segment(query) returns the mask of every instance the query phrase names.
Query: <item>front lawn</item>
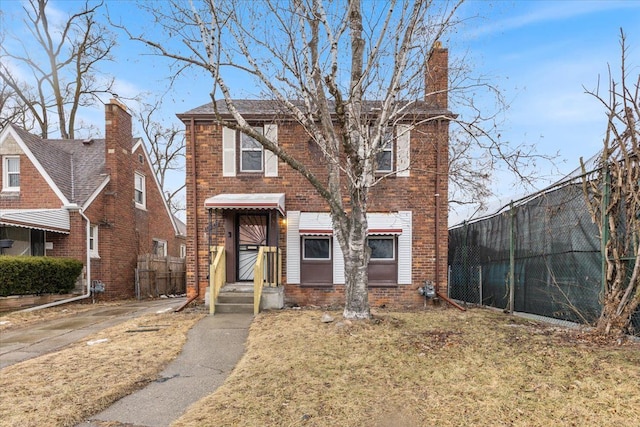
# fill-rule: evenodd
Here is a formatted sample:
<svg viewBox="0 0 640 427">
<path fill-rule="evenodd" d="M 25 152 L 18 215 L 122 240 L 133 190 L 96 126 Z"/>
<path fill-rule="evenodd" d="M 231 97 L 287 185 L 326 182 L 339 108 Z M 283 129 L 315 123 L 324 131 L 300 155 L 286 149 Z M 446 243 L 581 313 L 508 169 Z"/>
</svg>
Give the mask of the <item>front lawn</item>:
<svg viewBox="0 0 640 427">
<path fill-rule="evenodd" d="M 193 406 L 174 426 L 520 426 L 637 426 L 640 419 L 640 346 L 636 343 L 603 343 L 585 334 L 521 319 L 484 309 L 476 309 L 463 313 L 449 308 L 415 313 L 379 313 L 372 322 L 341 323 L 339 313 L 332 313 L 337 322 L 326 324 L 320 322 L 322 312 L 309 310 L 262 313 L 251 326 L 247 352 L 226 383 L 214 393 Z"/>
</svg>

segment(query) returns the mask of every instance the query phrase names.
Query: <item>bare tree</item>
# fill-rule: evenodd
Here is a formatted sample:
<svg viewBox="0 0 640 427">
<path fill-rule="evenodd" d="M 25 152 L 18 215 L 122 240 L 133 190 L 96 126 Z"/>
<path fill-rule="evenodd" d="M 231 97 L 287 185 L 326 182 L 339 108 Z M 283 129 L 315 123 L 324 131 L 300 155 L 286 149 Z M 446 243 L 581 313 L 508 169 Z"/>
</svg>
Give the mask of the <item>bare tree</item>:
<svg viewBox="0 0 640 427">
<path fill-rule="evenodd" d="M 600 171 L 596 177 L 583 180 L 585 194 L 589 201 L 592 218 L 598 225 L 602 242 L 603 274 L 602 312 L 597 324 L 597 330 L 604 334 L 620 334 L 629 330 L 632 315 L 640 305 L 640 159 L 640 75 L 632 71 L 627 65 L 627 49 L 625 35 L 621 30 L 621 74 L 617 81 L 610 69 L 607 95 L 601 95 L 598 88 L 586 91 L 603 105 L 608 120 L 600 163 Z"/>
<path fill-rule="evenodd" d="M 161 120 L 158 116 L 161 110 L 161 104 L 159 100 L 156 104 L 142 103 L 141 109 L 135 115 L 139 122 L 151 156 L 151 165 L 159 181 L 171 210 L 174 215 L 186 209 L 180 196 L 186 186 L 184 182 L 179 187 L 168 190 L 168 175 L 173 171 L 177 172 L 184 171 L 185 151 L 185 140 L 184 129 L 172 124 L 168 127 L 163 125 Z"/>
<path fill-rule="evenodd" d="M 14 92 L 18 105 L 27 112 L 39 130 L 42 137 L 47 138 L 50 131 L 55 128 L 63 139 L 74 138 L 79 107 L 93 105 L 98 99 L 95 94 L 112 91 L 113 78 L 104 78 L 98 73 L 97 65 L 101 62 L 110 59 L 111 50 L 115 45 L 115 39 L 112 33 L 96 20 L 96 14 L 103 2 L 91 6 L 87 0 L 78 12 L 73 14 L 60 26 L 53 24 L 47 12 L 48 0 L 29 0 L 24 7 L 26 17 L 24 21 L 25 26 L 32 35 L 35 44 L 16 38 L 0 47 L 0 78 L 6 86 Z M 24 73 L 17 72 L 20 68 Z"/>
<path fill-rule="evenodd" d="M 166 8 L 156 4 L 151 7 L 143 5 L 171 38 L 183 40 L 182 48 L 125 29 L 131 38 L 145 43 L 158 54 L 173 59 L 179 68 L 193 66 L 209 73 L 213 82 L 211 96 L 216 109 L 219 97 L 234 120 L 224 120 L 217 110 L 218 123 L 251 136 L 308 180 L 328 204 L 335 229 L 335 235 L 344 255 L 346 300 L 344 316 L 348 318 L 366 318 L 370 316 L 368 297 L 367 199 L 369 191 L 381 178 L 375 175 L 376 156 L 384 149 L 386 129 L 424 107 L 427 59 L 447 33 L 458 24 L 456 13 L 462 1 L 438 2 L 404 0 L 367 3 L 364 11 L 360 0 L 341 1 L 301 0 L 284 1 L 268 0 L 252 3 L 250 9 L 232 0 L 184 1 L 174 0 Z M 327 166 L 327 178 L 312 174 L 306 159 L 295 158 L 263 134 L 256 132 L 235 106 L 230 81 L 240 75 L 253 81 L 263 97 L 274 101 L 304 128 L 322 155 Z M 500 149 L 498 142 L 491 137 L 492 126 L 485 126 L 488 120 L 476 110 L 472 116 L 464 119 L 446 113 L 423 120 L 451 120 L 461 124 L 463 131 L 475 138 L 489 138 L 488 146 Z M 468 82 L 431 95 L 445 97 L 456 91 L 478 90 L 485 82 Z M 369 108 L 368 100 L 375 100 L 375 115 Z"/>
</svg>

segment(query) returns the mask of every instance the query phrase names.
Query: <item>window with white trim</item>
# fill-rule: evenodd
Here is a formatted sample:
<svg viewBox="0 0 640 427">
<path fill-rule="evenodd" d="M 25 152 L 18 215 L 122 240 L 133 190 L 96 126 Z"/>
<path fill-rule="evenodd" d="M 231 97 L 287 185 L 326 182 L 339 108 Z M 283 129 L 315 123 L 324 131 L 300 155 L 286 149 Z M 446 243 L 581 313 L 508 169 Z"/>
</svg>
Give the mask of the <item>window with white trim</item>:
<svg viewBox="0 0 640 427">
<path fill-rule="evenodd" d="M 136 206 L 143 209 L 146 208 L 146 203 L 145 180 L 145 176 L 137 172 L 135 174 L 135 185 L 134 198 Z"/>
<path fill-rule="evenodd" d="M 264 150 L 262 145 L 255 139 L 243 133 L 240 133 L 240 172 L 262 172 L 264 164 Z M 260 134 L 263 134 L 263 127 L 255 127 L 254 130 Z"/>
<path fill-rule="evenodd" d="M 368 237 L 368 245 L 371 250 L 371 261 L 395 260 L 395 237 L 391 236 L 380 236 L 376 237 Z"/>
<path fill-rule="evenodd" d="M 179 255 L 180 253 L 180 258 L 185 258 L 186 256 L 186 246 L 185 244 L 181 244 L 180 246 L 180 250 Z"/>
<path fill-rule="evenodd" d="M 157 239 L 153 239 L 153 243 L 152 252 L 154 255 L 163 256 L 167 256 L 167 244 L 166 240 Z"/>
<path fill-rule="evenodd" d="M 3 156 L 3 168 L 2 187 L 3 191 L 20 191 L 20 156 Z"/>
<path fill-rule="evenodd" d="M 383 140 L 381 146 L 381 151 L 378 152 L 376 156 L 376 172 L 393 172 L 393 158 L 394 146 L 393 141 L 394 133 L 392 128 L 388 128 L 382 136 Z"/>
<path fill-rule="evenodd" d="M 99 258 L 98 247 L 98 225 L 91 225 L 89 229 L 89 250 L 91 258 Z"/>
<path fill-rule="evenodd" d="M 331 239 L 328 237 L 303 237 L 302 252 L 302 256 L 303 260 L 331 260 Z"/>
</svg>

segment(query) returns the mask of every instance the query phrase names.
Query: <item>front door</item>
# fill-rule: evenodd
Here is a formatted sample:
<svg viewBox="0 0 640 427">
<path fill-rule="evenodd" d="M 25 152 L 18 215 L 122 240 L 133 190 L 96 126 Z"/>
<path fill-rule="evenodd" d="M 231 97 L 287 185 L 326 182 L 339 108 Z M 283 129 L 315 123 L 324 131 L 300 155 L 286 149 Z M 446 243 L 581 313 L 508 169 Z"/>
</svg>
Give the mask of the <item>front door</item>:
<svg viewBox="0 0 640 427">
<path fill-rule="evenodd" d="M 238 231 L 236 234 L 238 240 L 237 242 L 238 254 L 237 273 L 238 281 L 253 281 L 254 275 L 254 267 L 256 263 L 259 247 L 267 245 L 268 231 L 268 215 L 252 214 L 250 215 L 238 215 Z"/>
</svg>

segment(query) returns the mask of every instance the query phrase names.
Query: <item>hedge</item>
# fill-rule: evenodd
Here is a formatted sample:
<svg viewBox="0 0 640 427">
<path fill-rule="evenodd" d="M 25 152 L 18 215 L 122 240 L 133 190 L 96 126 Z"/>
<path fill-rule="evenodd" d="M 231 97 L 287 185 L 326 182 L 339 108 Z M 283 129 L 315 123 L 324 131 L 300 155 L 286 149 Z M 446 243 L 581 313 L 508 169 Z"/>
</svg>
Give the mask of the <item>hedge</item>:
<svg viewBox="0 0 640 427">
<path fill-rule="evenodd" d="M 0 297 L 12 295 L 50 294 L 67 293 L 74 289 L 76 281 L 83 268 L 83 263 L 75 259 L 63 258 L 20 256 L 4 256 L 0 257 Z"/>
</svg>

